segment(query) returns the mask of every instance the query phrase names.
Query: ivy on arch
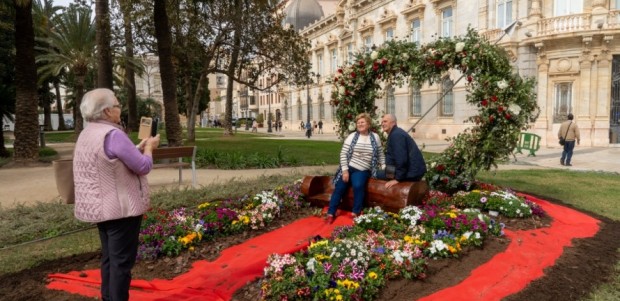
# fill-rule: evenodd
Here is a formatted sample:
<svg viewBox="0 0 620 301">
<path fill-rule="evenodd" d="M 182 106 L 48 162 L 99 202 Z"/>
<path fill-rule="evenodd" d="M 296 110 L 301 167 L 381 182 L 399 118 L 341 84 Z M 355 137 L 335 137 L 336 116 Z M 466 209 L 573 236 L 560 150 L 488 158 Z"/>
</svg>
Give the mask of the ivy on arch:
<svg viewBox="0 0 620 301">
<path fill-rule="evenodd" d="M 477 108 L 477 113 L 465 120 L 473 125 L 456 136 L 447 139 L 450 143 L 449 147 L 439 155 L 427 160 L 428 168 L 426 179 L 432 188 L 447 192 L 451 192 L 462 189 L 468 189 L 478 172 L 496 167 L 499 160 L 507 160 L 518 142 L 519 133 L 527 127 L 528 123 L 536 119 L 538 110 L 535 92 L 535 81 L 531 78 L 523 78 L 514 73 L 507 54 L 501 47 L 491 44 L 470 27 L 465 36 L 439 39 L 431 43 L 420 46 L 412 42 L 391 41 L 371 53 L 359 53 L 354 63 L 339 70 L 331 82 L 335 86 L 330 104 L 335 107 L 338 127 L 338 136 L 343 139 L 356 128 L 353 119 L 361 112 L 370 113 L 374 120 L 378 120 L 378 110 L 374 100 L 382 96 L 382 85 L 390 84 L 399 86 L 441 83 L 441 79 L 447 75 L 451 69 L 456 70 L 464 76 L 467 94 L 465 102 Z M 379 131 L 379 123 L 373 125 L 375 131 Z"/>
</svg>

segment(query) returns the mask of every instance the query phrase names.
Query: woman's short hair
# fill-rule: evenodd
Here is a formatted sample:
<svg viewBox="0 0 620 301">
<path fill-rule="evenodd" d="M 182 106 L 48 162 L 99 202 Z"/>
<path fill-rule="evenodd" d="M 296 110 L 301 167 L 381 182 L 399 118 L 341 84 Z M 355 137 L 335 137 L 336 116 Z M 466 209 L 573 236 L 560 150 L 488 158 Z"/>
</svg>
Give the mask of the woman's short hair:
<svg viewBox="0 0 620 301">
<path fill-rule="evenodd" d="M 365 119 L 368 124 L 371 125 L 372 125 L 372 119 L 368 113 L 361 113 L 356 116 L 355 121 L 356 122 L 360 119 Z"/>
<path fill-rule="evenodd" d="M 574 119 L 574 115 L 571 113 L 570 112 L 567 116 L 568 121 L 569 120 L 573 120 Z"/>
<path fill-rule="evenodd" d="M 102 119 L 104 109 L 112 107 L 115 105 L 115 96 L 113 91 L 109 89 L 105 88 L 98 88 L 88 92 L 83 96 L 80 108 L 82 116 L 86 121 L 94 121 Z"/>
</svg>

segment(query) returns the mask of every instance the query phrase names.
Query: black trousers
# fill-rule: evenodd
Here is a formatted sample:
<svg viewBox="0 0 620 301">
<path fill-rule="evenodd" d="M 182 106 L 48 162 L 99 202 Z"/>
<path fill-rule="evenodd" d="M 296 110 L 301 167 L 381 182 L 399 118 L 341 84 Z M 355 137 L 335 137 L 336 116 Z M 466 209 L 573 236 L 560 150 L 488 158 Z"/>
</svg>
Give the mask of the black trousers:
<svg viewBox="0 0 620 301">
<path fill-rule="evenodd" d="M 129 288 L 131 280 L 131 270 L 135 264 L 139 242 L 139 233 L 142 219 L 142 215 L 138 216 L 102 222 L 97 224 L 102 248 L 101 269 L 101 273 L 102 283 L 101 288 L 102 300 L 107 301 L 124 301 L 129 299 Z"/>
</svg>

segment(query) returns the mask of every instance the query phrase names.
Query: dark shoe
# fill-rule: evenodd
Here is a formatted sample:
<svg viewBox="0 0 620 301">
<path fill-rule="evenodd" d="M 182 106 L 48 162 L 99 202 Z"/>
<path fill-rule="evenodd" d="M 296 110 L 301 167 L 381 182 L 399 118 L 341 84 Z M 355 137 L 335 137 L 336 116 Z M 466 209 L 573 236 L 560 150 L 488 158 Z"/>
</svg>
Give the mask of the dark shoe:
<svg viewBox="0 0 620 301">
<path fill-rule="evenodd" d="M 568 163 L 570 164 L 565 164 L 565 166 L 572 166 L 572 164 Z"/>
<path fill-rule="evenodd" d="M 565 164 L 565 163 L 561 161 L 560 163 L 563 167 Z"/>
</svg>

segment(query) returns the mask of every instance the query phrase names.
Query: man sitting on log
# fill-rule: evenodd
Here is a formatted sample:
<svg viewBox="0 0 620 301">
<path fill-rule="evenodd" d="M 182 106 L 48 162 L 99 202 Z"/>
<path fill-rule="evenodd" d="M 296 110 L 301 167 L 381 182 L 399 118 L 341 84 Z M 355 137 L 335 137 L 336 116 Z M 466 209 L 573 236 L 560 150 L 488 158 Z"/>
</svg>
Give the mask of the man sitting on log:
<svg viewBox="0 0 620 301">
<path fill-rule="evenodd" d="M 382 118 L 381 124 L 383 129 L 388 135 L 386 147 L 386 168 L 385 172 L 380 172 L 377 177 L 380 179 L 389 180 L 384 186 L 388 188 L 402 181 L 409 181 L 416 182 L 421 180 L 427 170 L 425 162 L 421 152 L 412 137 L 405 131 L 397 126 L 397 121 L 395 116 L 391 114 L 385 114 Z"/>
</svg>

